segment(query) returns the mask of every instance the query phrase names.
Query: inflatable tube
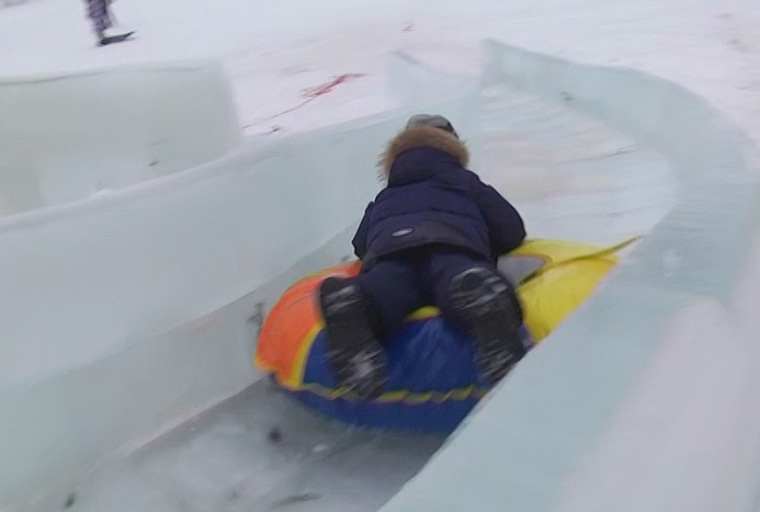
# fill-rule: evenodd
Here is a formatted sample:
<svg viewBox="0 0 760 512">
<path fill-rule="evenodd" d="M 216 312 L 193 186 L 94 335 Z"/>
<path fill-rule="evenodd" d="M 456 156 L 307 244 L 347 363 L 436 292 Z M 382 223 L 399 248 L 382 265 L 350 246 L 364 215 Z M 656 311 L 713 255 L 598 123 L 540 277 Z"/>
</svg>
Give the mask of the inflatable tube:
<svg viewBox="0 0 760 512">
<path fill-rule="evenodd" d="M 359 426 L 387 429 L 447 433 L 453 430 L 489 389 L 478 372 L 471 342 L 462 334 L 448 326 L 435 308 L 427 307 L 412 314 L 401 331 L 385 343 L 388 359 L 388 391 L 374 401 L 357 401 L 345 390 L 337 387 L 326 362 L 326 334 L 316 298 L 319 285 L 328 276 L 350 277 L 359 274 L 361 263 L 353 262 L 336 266 L 300 280 L 287 290 L 271 312 L 263 325 L 256 357 L 256 365 L 271 374 L 275 382 L 304 404 L 328 415 Z M 526 346 L 540 342 L 589 296 L 600 281 L 618 261 L 614 253 L 629 242 L 605 249 L 574 243 L 549 240 L 531 240 L 499 261 L 499 268 L 515 285 L 524 308 L 525 318 L 522 334 Z"/>
</svg>

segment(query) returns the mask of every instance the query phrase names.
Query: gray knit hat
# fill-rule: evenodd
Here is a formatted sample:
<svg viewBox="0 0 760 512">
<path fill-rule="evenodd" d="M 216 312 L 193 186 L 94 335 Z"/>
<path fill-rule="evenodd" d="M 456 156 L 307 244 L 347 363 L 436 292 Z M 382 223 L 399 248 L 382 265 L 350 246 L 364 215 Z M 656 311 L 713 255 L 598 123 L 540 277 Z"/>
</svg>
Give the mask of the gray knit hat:
<svg viewBox="0 0 760 512">
<path fill-rule="evenodd" d="M 459 136 L 448 119 L 440 115 L 417 114 L 411 117 L 408 121 L 406 127 L 407 129 L 419 126 L 429 126 L 441 129 L 452 134 L 459 139 Z"/>
</svg>

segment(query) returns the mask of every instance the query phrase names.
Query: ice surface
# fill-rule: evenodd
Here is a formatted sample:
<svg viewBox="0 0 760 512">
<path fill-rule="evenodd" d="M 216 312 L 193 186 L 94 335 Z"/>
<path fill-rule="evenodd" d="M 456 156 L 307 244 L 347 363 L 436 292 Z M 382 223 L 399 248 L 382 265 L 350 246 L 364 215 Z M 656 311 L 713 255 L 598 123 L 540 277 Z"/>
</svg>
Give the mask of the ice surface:
<svg viewBox="0 0 760 512">
<path fill-rule="evenodd" d="M 377 509 L 409 479 L 441 444 L 442 438 L 395 434 L 376 434 L 346 428 L 299 406 L 266 380 L 262 380 L 245 391 L 184 424 L 174 431 L 139 450 L 129 458 L 106 462 L 93 470 L 91 477 L 75 490 L 76 502 L 69 510 L 85 512 L 101 512 L 106 510 L 171 512 L 178 511 L 252 512 L 282 510 L 350 512 Z M 38 509 L 43 512 L 60 510 L 61 503 L 53 502 Z"/>
</svg>

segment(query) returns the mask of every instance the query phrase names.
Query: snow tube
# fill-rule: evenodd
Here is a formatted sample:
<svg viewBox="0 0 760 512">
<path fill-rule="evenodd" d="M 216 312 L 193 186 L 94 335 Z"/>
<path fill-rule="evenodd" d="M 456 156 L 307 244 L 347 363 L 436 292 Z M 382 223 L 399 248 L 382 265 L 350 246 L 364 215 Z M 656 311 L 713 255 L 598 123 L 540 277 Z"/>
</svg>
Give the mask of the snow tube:
<svg viewBox="0 0 760 512">
<path fill-rule="evenodd" d="M 388 391 L 373 401 L 356 401 L 347 390 L 337 388 L 325 357 L 326 334 L 317 301 L 317 291 L 321 282 L 329 276 L 352 277 L 360 272 L 360 261 L 338 265 L 304 278 L 288 289 L 274 307 L 263 324 L 255 360 L 257 366 L 270 374 L 276 383 L 306 405 L 345 422 L 366 427 L 398 430 L 450 433 L 489 390 L 474 362 L 474 352 L 471 342 L 462 334 L 448 326 L 434 307 L 426 307 L 411 315 L 402 330 L 385 344 L 388 358 Z M 523 306 L 525 322 L 521 332 L 527 346 L 540 342 L 589 296 L 600 281 L 619 260 L 614 253 L 632 241 L 603 249 L 570 242 L 537 239 L 527 241 L 518 249 L 500 259 L 499 270 L 515 284 Z"/>
</svg>

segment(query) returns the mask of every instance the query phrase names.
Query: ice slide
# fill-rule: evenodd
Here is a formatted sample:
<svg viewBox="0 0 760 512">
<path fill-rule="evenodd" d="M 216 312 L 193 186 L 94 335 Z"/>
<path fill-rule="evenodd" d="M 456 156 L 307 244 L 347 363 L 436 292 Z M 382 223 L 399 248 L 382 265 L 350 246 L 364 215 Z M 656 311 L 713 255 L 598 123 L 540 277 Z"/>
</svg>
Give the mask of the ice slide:
<svg viewBox="0 0 760 512">
<path fill-rule="evenodd" d="M 702 100 L 678 86 L 628 70 L 587 68 L 487 41 L 482 82 L 439 75 L 397 55 L 391 69 L 393 89 L 409 107 L 261 146 L 244 140 L 211 162 L 92 197 L 0 219 L 3 331 L 0 407 L 7 413 L 0 425 L 0 503 L 8 510 L 236 511 L 241 510 L 528 511 L 571 510 L 751 510 L 757 494 L 760 411 L 752 402 L 760 381 L 756 320 L 758 160 L 756 147 Z M 442 440 L 350 431 L 287 402 L 249 364 L 261 311 L 296 277 L 346 256 L 353 221 L 378 185 L 368 165 L 408 112 L 424 108 L 449 114 L 481 158 L 474 165 L 521 207 L 533 235 L 606 242 L 642 232 L 649 233 L 592 299 L 522 363 L 440 450 Z"/>
</svg>

